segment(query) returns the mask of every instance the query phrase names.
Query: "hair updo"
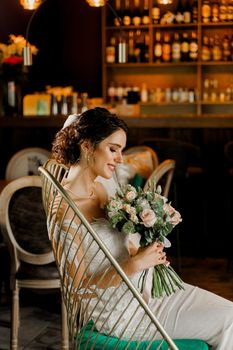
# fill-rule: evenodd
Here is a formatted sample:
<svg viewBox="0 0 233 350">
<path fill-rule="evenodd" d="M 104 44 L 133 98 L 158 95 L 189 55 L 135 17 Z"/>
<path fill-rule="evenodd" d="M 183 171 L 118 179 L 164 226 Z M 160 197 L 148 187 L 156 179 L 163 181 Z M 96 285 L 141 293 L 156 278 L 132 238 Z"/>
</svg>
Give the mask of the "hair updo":
<svg viewBox="0 0 233 350">
<path fill-rule="evenodd" d="M 94 148 L 95 149 L 98 144 L 113 133 L 120 129 L 124 130 L 127 134 L 128 128 L 125 122 L 104 108 L 96 107 L 96 108 L 88 110 L 77 117 L 77 120 L 70 125 L 59 131 L 56 135 L 52 147 L 52 157 L 58 162 L 68 166 L 75 164 L 80 157 L 80 146 L 84 140 L 89 140 Z"/>
</svg>

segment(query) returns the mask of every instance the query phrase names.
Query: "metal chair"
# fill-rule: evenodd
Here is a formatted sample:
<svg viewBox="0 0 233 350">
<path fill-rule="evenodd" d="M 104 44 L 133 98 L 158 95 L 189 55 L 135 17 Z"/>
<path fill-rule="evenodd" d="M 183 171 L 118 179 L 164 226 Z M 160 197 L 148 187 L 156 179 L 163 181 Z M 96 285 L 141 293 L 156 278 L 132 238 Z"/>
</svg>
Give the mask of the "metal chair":
<svg viewBox="0 0 233 350">
<path fill-rule="evenodd" d="M 40 167 L 43 186 L 43 201 L 48 223 L 50 237 L 60 275 L 63 296 L 67 311 L 70 336 L 74 349 L 99 349 L 103 350 L 124 349 L 134 349 L 166 349 L 179 350 L 178 346 L 168 335 L 139 293 L 93 228 L 79 210 L 75 203 L 61 185 L 47 169 Z M 136 331 L 143 319 L 147 319 L 154 332 L 148 341 L 139 340 L 132 343 L 133 333 L 128 341 L 124 339 L 124 334 L 129 323 L 134 322 Z M 121 316 L 113 320 L 112 330 L 107 334 L 100 333 L 106 320 L 102 322 L 100 317 L 103 312 L 107 312 L 107 318 L 112 316 L 115 307 L 111 303 L 114 296 L 118 296 L 119 303 L 126 294 L 130 296 L 129 300 L 122 310 Z M 97 256 L 101 256 L 101 262 L 89 269 L 92 259 L 88 262 L 87 255 L 93 254 L 93 260 Z M 113 272 L 111 280 L 104 288 L 101 284 L 110 268 Z M 120 324 L 122 328 L 120 338 L 112 337 L 113 328 Z M 125 322 L 124 317 L 129 312 L 129 307 L 132 302 L 135 303 L 135 312 Z M 88 307 L 92 299 L 101 290 L 97 303 L 90 310 Z M 123 281 L 114 288 L 109 287 L 117 275 Z M 202 348 L 197 345 L 194 350 L 209 348 L 204 342 L 199 341 L 199 345 L 206 346 Z M 144 310 L 143 317 L 134 318 L 138 310 Z M 98 332 L 92 318 L 94 313 L 98 321 Z M 156 333 L 161 334 L 161 340 L 156 339 Z M 143 331 L 145 337 L 149 326 Z M 124 285 L 124 293 L 122 294 L 122 282 Z M 103 295 L 108 292 L 107 300 Z M 99 302 L 103 304 L 99 309 Z"/>
<path fill-rule="evenodd" d="M 48 236 L 46 224 L 46 217 L 43 209 L 41 187 L 41 178 L 38 176 L 25 176 L 11 182 L 5 187 L 0 196 L 0 228 L 10 253 L 11 261 L 10 286 L 12 294 L 11 341 L 11 350 L 18 350 L 18 342 L 19 322 L 20 318 L 19 311 L 19 297 L 21 288 L 34 289 L 60 289 L 60 281 Z M 66 312 L 63 301 L 61 302 L 62 334 L 62 344 L 61 349 L 65 350 L 69 350 L 67 325 L 66 320 Z"/>
<path fill-rule="evenodd" d="M 10 159 L 7 165 L 6 170 L 5 176 L 6 180 L 13 180 L 23 176 L 32 175 L 38 175 L 38 167 L 42 165 L 47 161 L 50 156 L 50 152 L 48 150 L 38 147 L 31 147 L 29 148 L 25 148 L 15 153 Z"/>
<path fill-rule="evenodd" d="M 154 178 L 155 180 L 157 185 L 160 184 L 162 185 L 162 195 L 168 198 L 169 191 L 175 168 L 175 161 L 171 159 L 167 159 L 158 165 L 158 166 L 147 180 L 144 186 L 144 191 L 146 191 L 147 190 L 150 183 Z"/>
</svg>

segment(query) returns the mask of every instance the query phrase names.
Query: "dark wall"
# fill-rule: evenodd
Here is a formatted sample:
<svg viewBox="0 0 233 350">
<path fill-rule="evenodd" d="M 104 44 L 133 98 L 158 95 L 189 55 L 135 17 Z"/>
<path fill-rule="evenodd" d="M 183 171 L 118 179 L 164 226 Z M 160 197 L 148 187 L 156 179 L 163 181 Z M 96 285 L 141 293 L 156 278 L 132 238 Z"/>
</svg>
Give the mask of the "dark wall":
<svg viewBox="0 0 233 350">
<path fill-rule="evenodd" d="M 92 8 L 83 0 L 46 0 L 38 10 L 32 22 L 29 34 L 29 41 L 37 46 L 39 50 L 38 54 L 34 59 L 33 65 L 30 69 L 30 86 L 31 90 L 43 90 L 46 85 L 60 85 L 62 86 L 73 85 L 78 92 L 88 91 L 91 96 L 101 96 L 101 10 L 97 8 Z M 25 36 L 27 24 L 33 12 L 24 10 L 20 5 L 18 0 L 0 0 L 0 41 L 6 43 L 10 34 L 21 35 Z"/>
</svg>

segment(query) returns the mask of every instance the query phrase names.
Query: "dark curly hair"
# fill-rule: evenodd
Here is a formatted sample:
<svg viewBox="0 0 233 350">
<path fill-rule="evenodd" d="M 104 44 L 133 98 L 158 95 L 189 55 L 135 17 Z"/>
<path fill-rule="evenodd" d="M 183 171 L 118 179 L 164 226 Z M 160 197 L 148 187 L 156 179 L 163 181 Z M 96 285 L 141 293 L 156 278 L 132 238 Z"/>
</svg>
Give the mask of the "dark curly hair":
<svg viewBox="0 0 233 350">
<path fill-rule="evenodd" d="M 84 140 L 89 140 L 95 149 L 98 144 L 103 140 L 119 129 L 124 130 L 127 134 L 128 128 L 125 122 L 104 108 L 96 107 L 96 108 L 88 110 L 78 116 L 77 121 L 66 127 L 58 132 L 55 137 L 54 141 L 52 145 L 52 156 L 56 161 L 65 165 L 70 166 L 76 163 L 80 156 L 80 146 Z"/>
</svg>

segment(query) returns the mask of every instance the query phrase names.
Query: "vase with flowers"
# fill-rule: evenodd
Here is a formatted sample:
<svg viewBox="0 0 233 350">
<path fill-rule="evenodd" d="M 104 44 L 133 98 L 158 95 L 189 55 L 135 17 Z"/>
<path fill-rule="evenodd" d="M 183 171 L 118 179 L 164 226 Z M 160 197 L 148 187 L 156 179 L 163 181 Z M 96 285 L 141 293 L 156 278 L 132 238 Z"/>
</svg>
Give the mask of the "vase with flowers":
<svg viewBox="0 0 233 350">
<path fill-rule="evenodd" d="M 1 99 L 1 106 L 2 106 L 0 114 L 8 116 L 15 115 L 19 115 L 21 111 L 22 97 L 22 88 L 27 81 L 28 72 L 28 68 L 23 65 L 23 49 L 26 45 L 26 41 L 24 37 L 20 35 L 16 36 L 12 34 L 9 36 L 9 40 L 8 44 L 0 43 L 0 71 L 1 89 L 0 93 Z M 34 45 L 27 44 L 31 46 L 31 50 L 33 54 L 37 54 L 38 50 Z"/>
</svg>

